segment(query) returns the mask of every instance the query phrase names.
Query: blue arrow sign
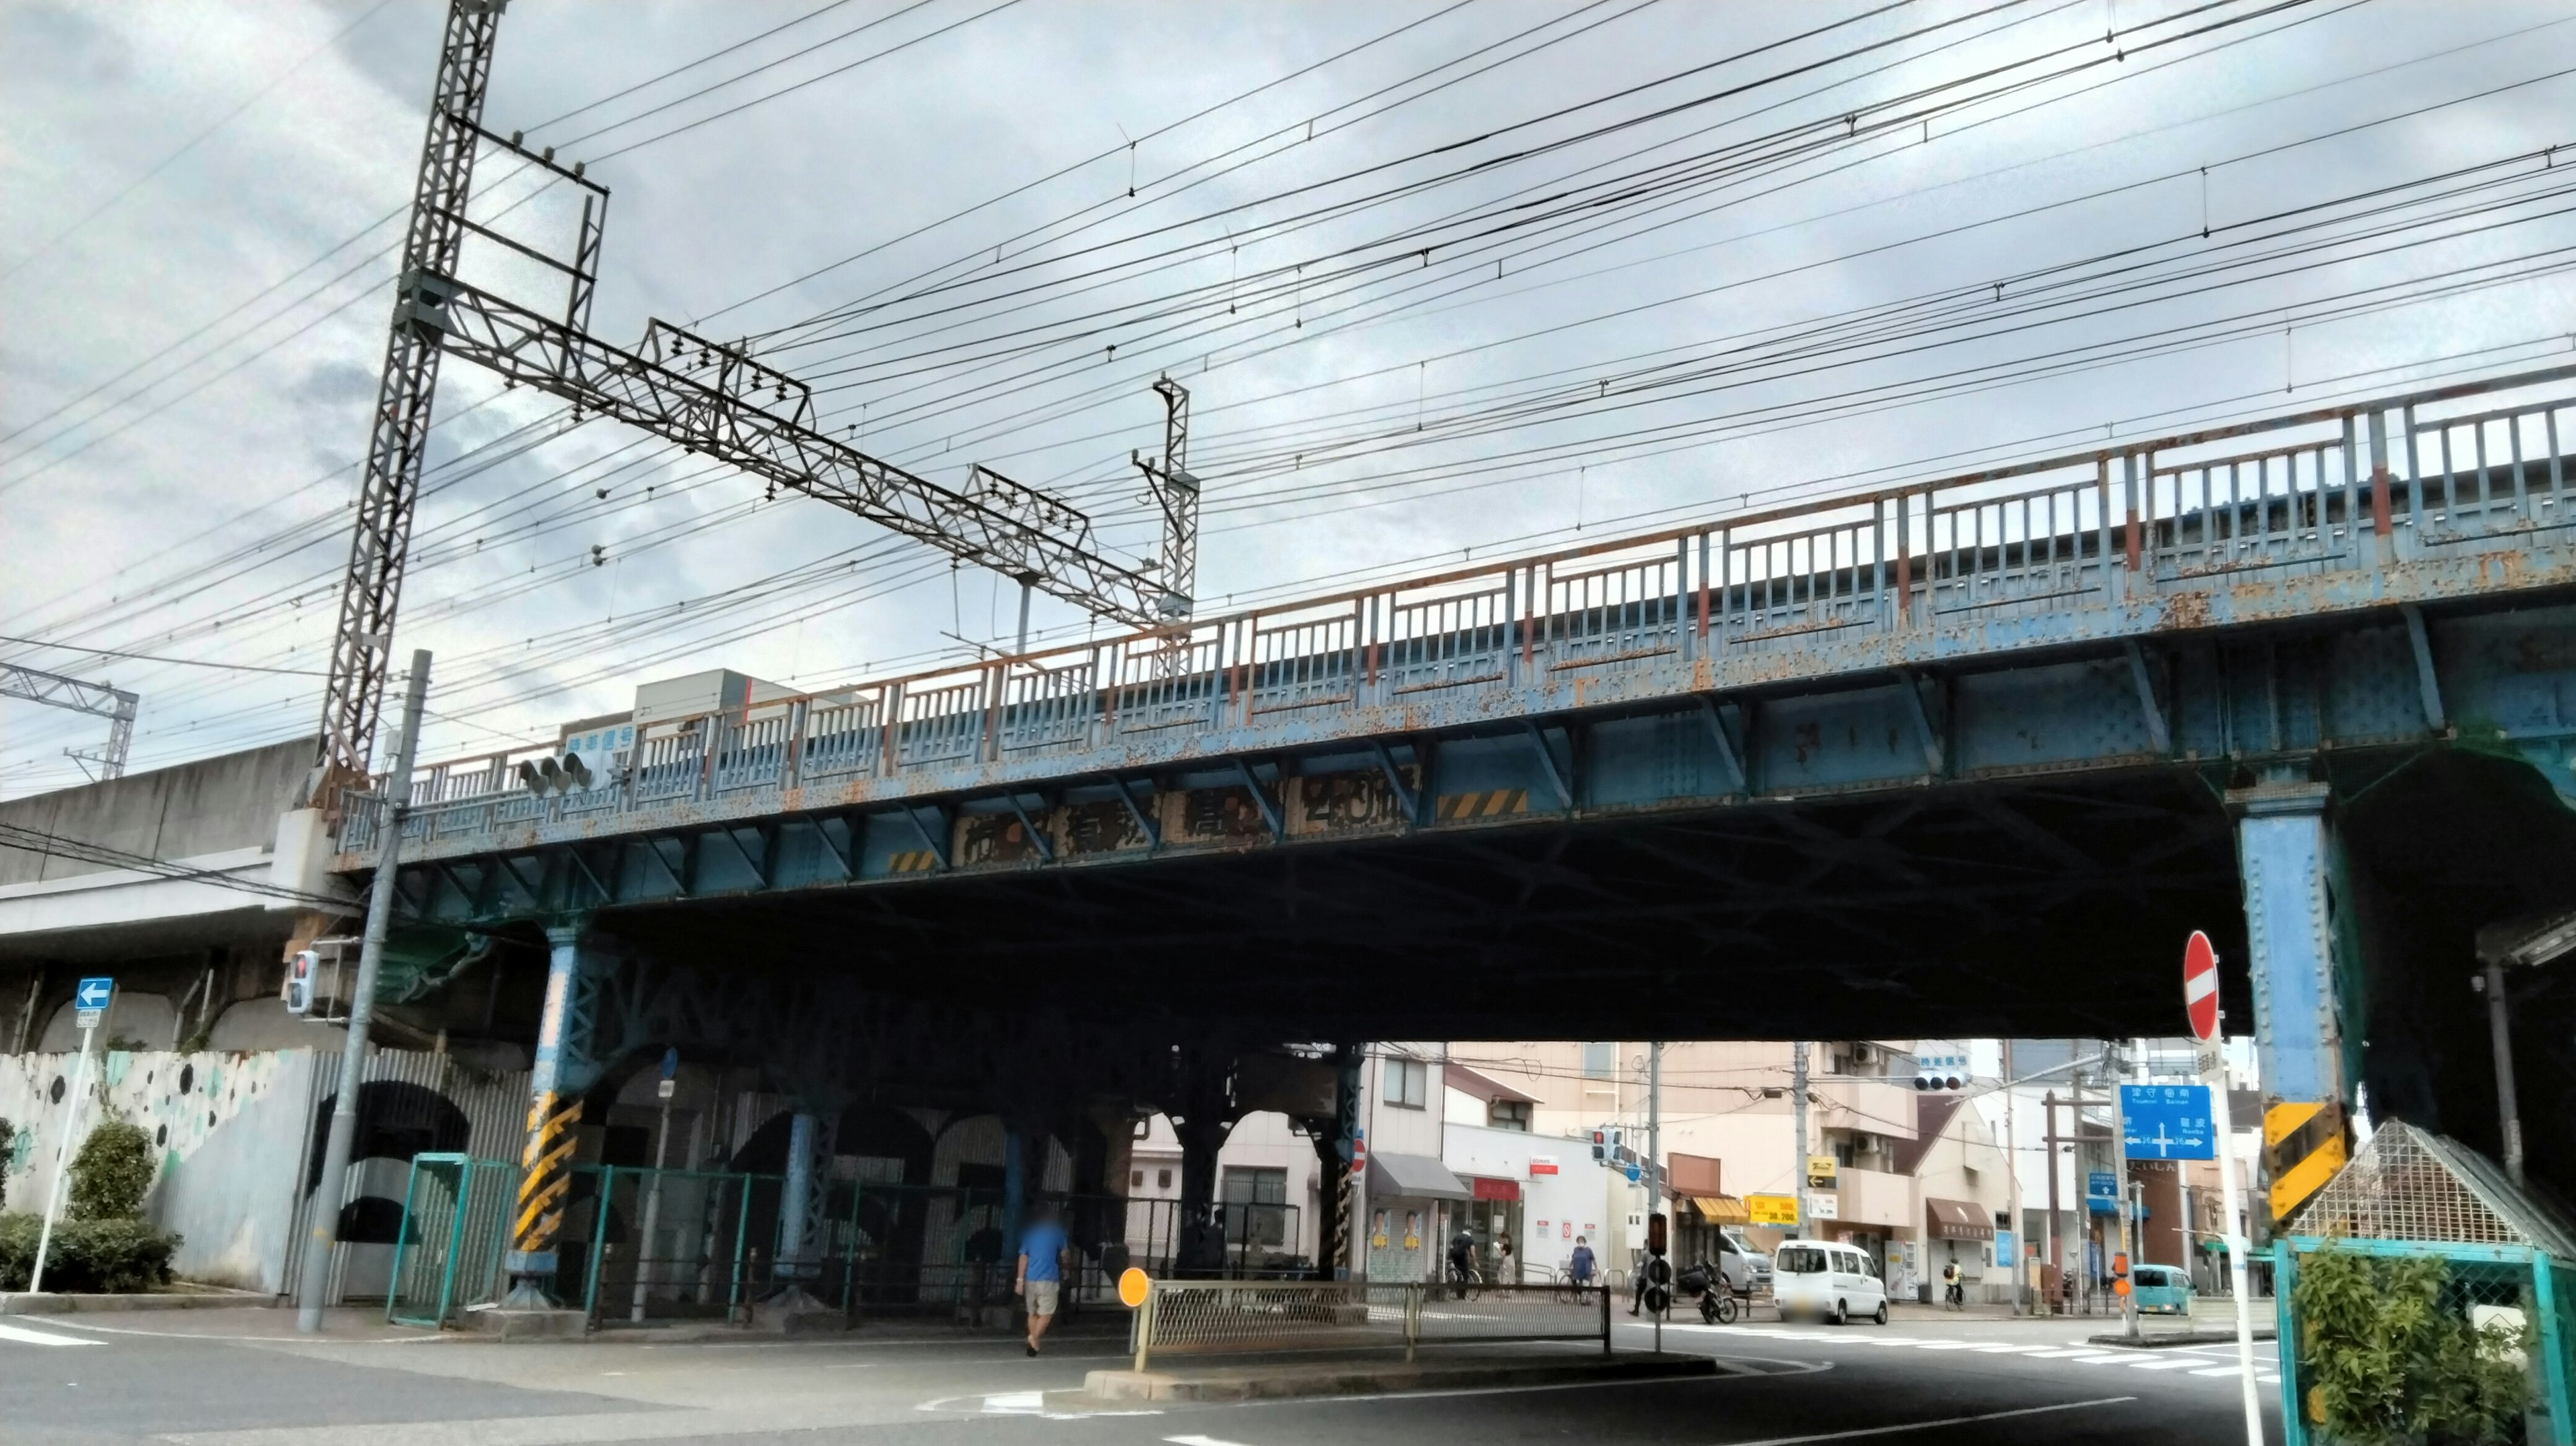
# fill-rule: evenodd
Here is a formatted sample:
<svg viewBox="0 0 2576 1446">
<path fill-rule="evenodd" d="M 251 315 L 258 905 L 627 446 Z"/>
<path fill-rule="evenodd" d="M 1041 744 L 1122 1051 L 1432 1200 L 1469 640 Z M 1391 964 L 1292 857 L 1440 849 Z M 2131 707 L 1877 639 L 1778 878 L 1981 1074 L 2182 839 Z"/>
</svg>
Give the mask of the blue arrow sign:
<svg viewBox="0 0 2576 1446">
<path fill-rule="evenodd" d="M 79 1010 L 103 1010 L 109 1005 L 113 989 L 113 979 L 104 977 L 83 978 L 77 984 L 74 999 L 75 1008 Z"/>
<path fill-rule="evenodd" d="M 2122 1085 L 2121 1100 L 2126 1151 L 2129 1157 L 2160 1160 L 2213 1159 L 2215 1155 L 2211 1105 L 2207 1085 Z"/>
</svg>

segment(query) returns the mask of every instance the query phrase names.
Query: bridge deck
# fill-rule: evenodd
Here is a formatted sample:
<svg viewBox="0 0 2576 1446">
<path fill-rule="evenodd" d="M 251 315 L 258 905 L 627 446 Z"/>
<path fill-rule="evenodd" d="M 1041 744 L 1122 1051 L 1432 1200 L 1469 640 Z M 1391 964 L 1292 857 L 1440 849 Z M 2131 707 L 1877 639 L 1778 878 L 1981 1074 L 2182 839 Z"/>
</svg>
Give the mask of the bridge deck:
<svg viewBox="0 0 2576 1446">
<path fill-rule="evenodd" d="M 987 863 L 1049 862 L 1103 839 L 1116 850 L 1183 845 L 1196 832 L 1161 796 L 1232 767 L 1255 782 L 1229 835 L 1282 827 L 1288 754 L 1378 778 L 1341 803 L 1434 827 L 1530 808 L 1530 798 L 1435 778 L 1424 797 L 1425 738 L 1518 732 L 1562 717 L 1701 708 L 1718 775 L 1704 794 L 1740 797 L 1763 791 L 1751 701 L 1766 696 L 1892 686 L 1893 720 L 1936 777 L 2196 754 L 2182 718 L 2160 718 L 2149 653 L 2130 652 L 2135 700 L 2112 741 L 2033 758 L 1945 757 L 1940 678 L 2080 652 L 2100 660 L 2183 634 L 2530 592 L 2576 582 L 2576 535 L 2559 422 L 2576 401 L 2575 367 L 1809 504 L 1201 621 L 1181 633 L 1132 635 L 654 725 L 591 787 L 538 796 L 519 785 L 517 764 L 556 751 L 546 744 L 426 767 L 416 776 L 409 853 L 430 860 L 842 810 L 896 819 L 906 847 L 860 849 L 856 825 L 839 839 L 847 877 L 887 876 Z M 338 866 L 363 869 L 373 853 L 374 813 L 353 800 Z M 1539 806 L 1575 806 L 1563 759 L 1522 777 L 1539 786 Z M 1037 815 L 1087 802 L 1090 813 L 1041 825 Z M 2398 719 L 2389 738 L 2422 737 L 2421 723 Z M 1812 791 L 1833 778 L 1773 780 Z"/>
</svg>

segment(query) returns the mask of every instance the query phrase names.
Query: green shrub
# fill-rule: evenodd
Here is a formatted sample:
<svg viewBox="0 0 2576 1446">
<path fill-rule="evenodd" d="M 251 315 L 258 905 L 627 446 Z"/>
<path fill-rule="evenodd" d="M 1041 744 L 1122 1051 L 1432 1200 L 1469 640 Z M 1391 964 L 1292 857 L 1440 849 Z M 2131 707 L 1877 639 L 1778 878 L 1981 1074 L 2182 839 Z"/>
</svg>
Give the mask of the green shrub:
<svg viewBox="0 0 2576 1446">
<path fill-rule="evenodd" d="M 2302 1258 L 2291 1298 L 2307 1400 L 2298 1404 L 2331 1440 L 2356 1446 L 2483 1446 L 2517 1440 L 2531 1397 L 2524 1330 L 2502 1324 L 2476 1328 L 2443 1260 L 2431 1256 L 2388 1258 L 2329 1248 Z"/>
<path fill-rule="evenodd" d="M 117 1220 L 141 1218 L 144 1199 L 155 1173 L 150 1136 L 136 1124 L 113 1118 L 101 1121 L 85 1139 L 70 1166 L 68 1216 L 78 1220 Z"/>
<path fill-rule="evenodd" d="M 179 1235 L 161 1232 L 139 1219 L 64 1220 L 56 1222 L 48 1255 L 44 1285 L 49 1291 L 68 1292 L 130 1293 L 158 1289 L 171 1281 L 170 1258 L 182 1241 Z M 0 1215 L 0 1291 L 27 1290 L 42 1228 L 42 1217 L 31 1213 Z"/>
</svg>

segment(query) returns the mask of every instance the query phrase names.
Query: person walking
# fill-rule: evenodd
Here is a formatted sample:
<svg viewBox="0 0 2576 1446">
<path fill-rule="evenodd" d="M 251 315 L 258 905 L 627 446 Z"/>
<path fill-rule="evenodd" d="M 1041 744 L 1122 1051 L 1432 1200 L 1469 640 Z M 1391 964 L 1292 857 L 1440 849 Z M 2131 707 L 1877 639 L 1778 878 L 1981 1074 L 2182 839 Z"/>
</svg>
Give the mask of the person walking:
<svg viewBox="0 0 2576 1446">
<path fill-rule="evenodd" d="M 1040 1343 L 1058 1309 L 1063 1268 L 1070 1251 L 1069 1240 L 1052 1207 L 1041 1203 L 1035 1208 L 1021 1235 L 1014 1292 L 1023 1298 L 1026 1315 L 1026 1354 L 1032 1358 L 1040 1354 Z"/>
<path fill-rule="evenodd" d="M 1595 1270 L 1595 1256 L 1588 1244 L 1587 1236 L 1578 1235 L 1568 1261 L 1568 1273 L 1575 1286 L 1575 1298 L 1579 1305 L 1584 1299 Z"/>
</svg>

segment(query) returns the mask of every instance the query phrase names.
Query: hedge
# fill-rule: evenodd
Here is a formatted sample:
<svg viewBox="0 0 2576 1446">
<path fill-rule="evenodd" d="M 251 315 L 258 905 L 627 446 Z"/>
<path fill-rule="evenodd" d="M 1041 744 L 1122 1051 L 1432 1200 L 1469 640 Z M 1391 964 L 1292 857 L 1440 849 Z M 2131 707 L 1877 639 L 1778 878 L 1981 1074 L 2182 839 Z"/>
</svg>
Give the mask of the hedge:
<svg viewBox="0 0 2576 1446">
<path fill-rule="evenodd" d="M 56 1222 L 48 1255 L 45 1285 L 49 1291 L 73 1293 L 125 1293 L 157 1290 L 171 1281 L 170 1260 L 183 1238 L 136 1219 L 62 1220 Z M 0 1291 L 27 1290 L 42 1227 L 41 1216 L 31 1213 L 0 1215 Z"/>
</svg>

